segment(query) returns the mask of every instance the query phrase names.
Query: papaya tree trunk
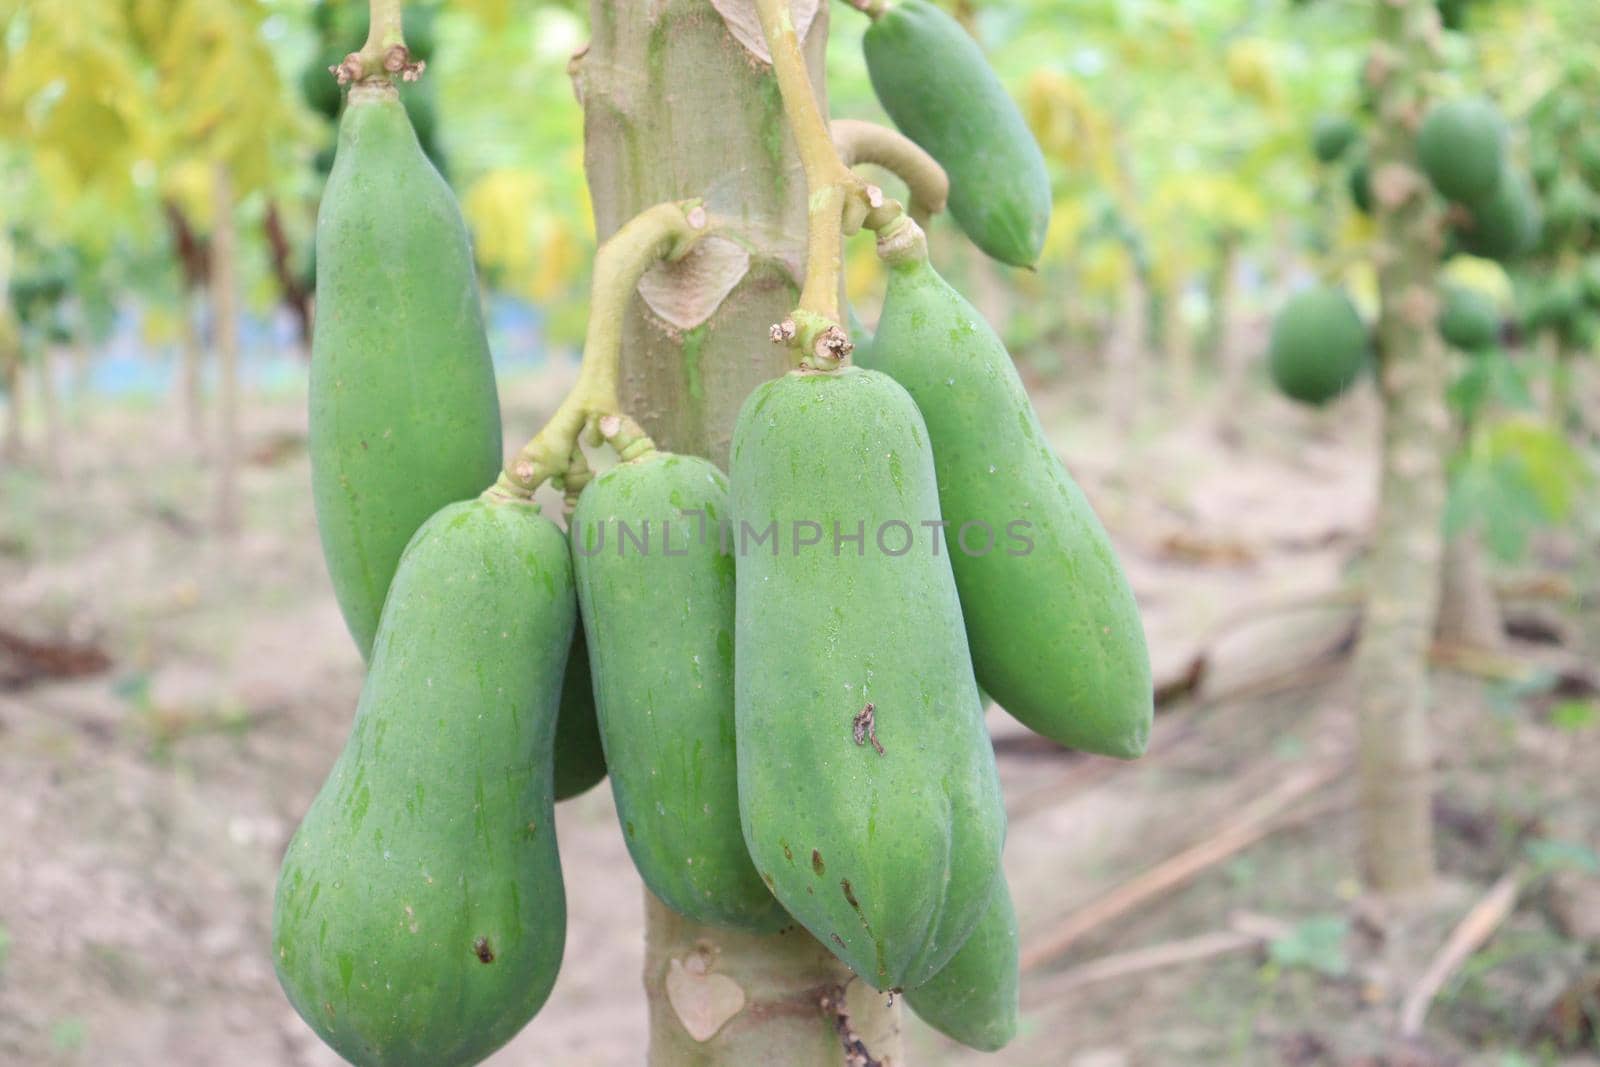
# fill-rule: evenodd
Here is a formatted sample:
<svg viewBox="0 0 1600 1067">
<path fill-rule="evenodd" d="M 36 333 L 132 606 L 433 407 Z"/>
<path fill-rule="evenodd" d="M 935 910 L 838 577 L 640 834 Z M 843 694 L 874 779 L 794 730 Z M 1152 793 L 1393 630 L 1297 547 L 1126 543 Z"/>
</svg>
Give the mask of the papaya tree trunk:
<svg viewBox="0 0 1600 1067">
<path fill-rule="evenodd" d="M 218 366 L 218 438 L 216 478 L 215 525 L 219 532 L 232 534 L 238 527 L 238 333 L 236 228 L 231 175 L 226 165 L 219 164 L 214 172 L 215 226 L 212 238 L 211 287 L 213 340 Z"/>
<path fill-rule="evenodd" d="M 0 445 L 0 456 L 11 463 L 20 462 L 25 452 L 24 431 L 24 412 L 26 405 L 23 392 L 21 350 L 14 346 L 4 356 L 4 366 L 0 368 L 5 377 L 5 394 L 7 405 L 7 415 L 3 441 Z"/>
<path fill-rule="evenodd" d="M 1430 65 L 1437 20 L 1432 0 L 1393 0 L 1375 5 L 1378 37 L 1364 71 L 1383 117 L 1374 137 L 1373 170 L 1379 236 L 1377 257 L 1381 303 L 1378 332 L 1383 419 L 1380 497 L 1363 626 L 1354 660 L 1359 710 L 1359 785 L 1363 869 L 1370 888 L 1384 894 L 1402 894 L 1427 888 L 1435 870 L 1431 814 L 1428 657 L 1439 597 L 1446 452 L 1452 437 L 1446 404 L 1447 352 L 1433 326 L 1438 306 L 1436 279 L 1442 243 L 1442 211 L 1415 163 L 1414 136 L 1426 103 L 1422 81 Z"/>
<path fill-rule="evenodd" d="M 177 388 L 183 428 L 189 443 L 197 449 L 204 443 L 205 436 L 202 382 L 202 343 L 195 321 L 195 309 L 192 294 L 186 289 L 180 301 L 179 326 L 179 362 Z"/>
<path fill-rule="evenodd" d="M 665 449 L 704 456 L 726 468 L 732 430 L 741 403 L 754 386 L 787 370 L 786 350 L 769 343 L 769 329 L 797 303 L 804 260 L 806 188 L 751 0 L 666 0 L 650 5 L 590 0 L 591 42 L 570 67 L 585 116 L 585 162 L 598 239 L 603 240 L 637 212 L 661 201 L 701 197 L 723 236 L 709 236 L 681 263 L 657 267 L 645 276 L 624 329 L 620 388 L 623 405 Z M 647 955 L 644 983 L 650 1008 L 650 1063 L 656 1067 L 719 1067 L 776 1062 L 812 1067 L 841 1067 L 888 1060 L 901 1063 L 898 1006 L 875 994 L 798 926 L 773 936 L 754 936 L 693 924 L 647 895 Z M 821 87 L 829 10 L 816 0 L 794 0 L 793 12 L 815 84 Z M 845 989 L 844 1012 L 835 1009 L 833 996 Z"/>
<path fill-rule="evenodd" d="M 55 346 L 47 342 L 39 347 L 34 364 L 44 436 L 43 460 L 46 471 L 53 475 L 61 475 L 66 469 L 63 453 L 65 441 L 62 431 L 60 405 L 55 374 Z"/>
<path fill-rule="evenodd" d="M 1504 627 L 1503 618 L 1479 537 L 1469 530 L 1447 540 L 1444 552 L 1436 636 L 1440 643 L 1488 651 L 1498 651 L 1504 644 Z"/>
</svg>

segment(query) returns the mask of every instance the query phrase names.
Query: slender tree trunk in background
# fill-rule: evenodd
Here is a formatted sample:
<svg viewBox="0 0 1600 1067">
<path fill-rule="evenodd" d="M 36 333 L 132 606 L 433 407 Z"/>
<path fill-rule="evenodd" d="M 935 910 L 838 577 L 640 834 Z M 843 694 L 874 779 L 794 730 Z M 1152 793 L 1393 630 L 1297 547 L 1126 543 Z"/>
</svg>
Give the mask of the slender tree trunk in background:
<svg viewBox="0 0 1600 1067">
<path fill-rule="evenodd" d="M 1220 246 L 1217 273 L 1213 279 L 1211 317 L 1208 326 L 1211 364 L 1221 378 L 1217 396 L 1217 432 L 1224 441 L 1235 442 L 1240 439 L 1245 415 L 1249 408 L 1249 370 L 1251 353 L 1247 351 L 1237 310 L 1237 276 L 1239 269 L 1238 241 L 1230 236 Z"/>
<path fill-rule="evenodd" d="M 1464 531 L 1446 541 L 1441 576 L 1441 587 L 1436 636 L 1441 643 L 1489 651 L 1499 651 L 1504 646 L 1504 623 L 1489 569 L 1484 558 L 1481 540 L 1474 532 Z"/>
<path fill-rule="evenodd" d="M 11 463 L 20 462 L 24 455 L 25 447 L 23 428 L 26 403 L 24 399 L 21 351 L 19 346 L 13 346 L 9 352 L 0 352 L 3 362 L 0 371 L 5 377 L 5 391 L 8 410 L 3 440 L 0 444 L 0 457 Z"/>
<path fill-rule="evenodd" d="M 1556 339 L 1553 344 L 1549 399 L 1549 418 L 1554 425 L 1564 431 L 1570 430 L 1581 424 L 1581 416 L 1574 404 L 1574 389 L 1575 355 L 1562 340 Z"/>
<path fill-rule="evenodd" d="M 177 385 L 184 431 L 190 443 L 198 452 L 205 442 L 204 406 L 202 370 L 203 351 L 201 339 L 195 320 L 195 302 L 190 292 L 186 290 L 181 301 L 179 329 L 179 361 Z"/>
<path fill-rule="evenodd" d="M 66 442 L 61 427 L 60 405 L 55 376 L 55 346 L 48 342 L 40 346 L 33 367 L 36 378 L 44 433 L 44 467 L 50 474 L 60 476 L 66 469 L 66 461 L 62 451 Z"/>
<path fill-rule="evenodd" d="M 754 6 L 742 0 L 721 5 L 743 21 L 731 26 L 708 0 L 665 0 L 651 5 L 591 0 L 592 43 L 570 65 L 585 115 L 585 160 L 598 236 L 602 241 L 636 212 L 660 201 L 704 196 L 713 220 L 738 240 L 708 236 L 684 263 L 647 274 L 624 331 L 620 399 L 663 448 L 708 457 L 726 469 L 734 420 L 750 389 L 787 369 L 786 351 L 769 343 L 767 330 L 797 303 L 804 251 L 806 189 L 770 66 L 766 63 Z M 646 900 L 648 956 L 643 977 L 651 1012 L 650 1063 L 656 1067 L 731 1067 L 780 1061 L 807 1067 L 846 1067 L 853 1062 L 822 996 L 834 988 L 849 987 L 850 1025 L 875 1057 L 901 1063 L 898 1007 L 868 990 L 800 928 L 762 938 L 694 924 Z M 820 88 L 829 14 L 825 4 L 796 0 L 793 6 L 813 75 Z"/>
<path fill-rule="evenodd" d="M 1367 601 L 1354 663 L 1359 705 L 1359 766 L 1363 869 L 1371 889 L 1394 895 L 1427 888 L 1435 868 L 1431 813 L 1431 749 L 1428 721 L 1428 657 L 1439 601 L 1445 454 L 1452 437 L 1445 395 L 1448 373 L 1447 351 L 1433 326 L 1438 306 L 1436 280 L 1442 237 L 1442 212 L 1415 164 L 1414 135 L 1426 104 L 1422 80 L 1431 65 L 1439 20 L 1432 0 L 1393 0 L 1376 4 L 1377 34 L 1365 74 L 1377 94 L 1380 121 L 1374 137 L 1373 172 L 1380 237 L 1376 254 L 1382 303 L 1378 330 L 1383 421 L 1381 485 L 1378 520 L 1370 561 Z"/>
<path fill-rule="evenodd" d="M 214 170 L 215 223 L 212 239 L 210 292 L 212 303 L 213 342 L 218 365 L 218 440 L 216 472 L 215 524 L 220 533 L 231 533 L 237 530 L 239 521 L 238 488 L 238 316 L 236 227 L 231 176 L 226 165 L 220 164 Z"/>
<path fill-rule="evenodd" d="M 93 350 L 89 341 L 81 336 L 74 340 L 71 350 L 72 384 L 72 399 L 75 418 L 81 418 L 83 410 L 89 402 L 93 386 Z"/>
<path fill-rule="evenodd" d="M 1140 406 L 1142 348 L 1148 312 L 1149 294 L 1142 280 L 1134 275 L 1127 289 L 1126 299 L 1117 310 L 1113 327 L 1106 341 L 1105 409 L 1110 415 L 1116 432 L 1124 436 L 1131 433 L 1139 418 Z"/>
<path fill-rule="evenodd" d="M 1195 340 L 1183 315 L 1183 284 L 1178 284 L 1164 303 L 1165 325 L 1164 329 L 1167 346 L 1167 373 L 1170 400 L 1185 402 L 1191 398 L 1195 384 Z"/>
</svg>

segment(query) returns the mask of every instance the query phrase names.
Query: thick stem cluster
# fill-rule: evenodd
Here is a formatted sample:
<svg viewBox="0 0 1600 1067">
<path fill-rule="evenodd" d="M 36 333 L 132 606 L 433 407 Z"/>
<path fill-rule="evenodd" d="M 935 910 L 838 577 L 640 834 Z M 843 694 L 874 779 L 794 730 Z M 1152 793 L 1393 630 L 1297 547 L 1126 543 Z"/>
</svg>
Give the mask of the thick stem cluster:
<svg viewBox="0 0 1600 1067">
<path fill-rule="evenodd" d="M 623 326 L 635 289 L 646 270 L 660 260 L 681 258 L 708 230 L 708 216 L 699 200 L 659 204 L 638 214 L 599 247 L 594 264 L 587 331 L 578 381 L 544 427 L 510 460 L 490 493 L 503 496 L 529 497 L 545 480 L 560 479 L 560 489 L 574 490 L 564 477 L 570 473 L 586 482 L 588 473 L 578 441 L 586 427 L 624 454 L 639 440 L 649 441 L 636 422 L 622 415 L 618 388 Z"/>
</svg>

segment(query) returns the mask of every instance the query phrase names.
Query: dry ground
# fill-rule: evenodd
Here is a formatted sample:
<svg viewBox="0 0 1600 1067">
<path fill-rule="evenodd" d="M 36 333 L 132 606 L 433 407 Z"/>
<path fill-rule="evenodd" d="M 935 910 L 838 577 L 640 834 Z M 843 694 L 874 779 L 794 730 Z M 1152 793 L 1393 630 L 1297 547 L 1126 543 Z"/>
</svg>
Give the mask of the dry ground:
<svg viewBox="0 0 1600 1067">
<path fill-rule="evenodd" d="M 0 1064 L 310 1065 L 334 1062 L 279 994 L 266 951 L 278 855 L 341 745 L 362 679 L 320 564 L 309 498 L 301 396 L 255 397 L 245 423 L 244 530 L 230 542 L 209 534 L 210 478 L 161 406 L 122 406 L 82 412 L 59 480 L 31 468 L 0 470 L 0 629 L 103 646 L 111 668 L 79 680 L 15 681 L 0 696 Z M 1332 588 L 1361 544 L 1373 497 L 1373 398 L 1362 393 L 1325 417 L 1309 417 L 1259 393 L 1238 421 L 1243 437 L 1224 445 L 1207 406 L 1149 410 L 1133 435 L 1119 437 L 1082 406 L 1053 391 L 1041 397 L 1045 418 L 1120 545 L 1144 607 L 1158 675 L 1173 676 L 1204 646 L 1209 670 L 1198 694 L 1163 713 L 1153 755 L 1132 766 L 1076 757 L 1034 742 L 992 712 L 1013 821 L 1007 856 L 1026 943 L 1040 944 L 1070 911 L 1225 825 L 1239 810 L 1299 775 L 1348 755 L 1353 739 L 1350 684 L 1335 656 L 1349 612 L 1314 597 Z M 1086 935 L 1026 980 L 1024 1034 L 1002 1055 L 978 1058 L 911 1023 L 914 1064 L 1054 1065 L 1595 1063 L 1593 1034 L 1563 1047 L 1548 1015 L 1600 962 L 1597 876 L 1568 872 L 1534 882 L 1498 935 L 1445 990 L 1420 1044 L 1394 1044 L 1392 1002 L 1415 975 L 1393 966 L 1392 928 L 1358 896 L 1346 773 L 1307 795 L 1314 814 Z M 1600 726 L 1571 710 L 1554 716 L 1538 685 L 1440 674 L 1436 718 L 1443 775 L 1439 819 L 1445 880 L 1413 937 L 1426 953 L 1502 872 L 1530 855 L 1581 868 L 1584 844 L 1600 840 Z M 617 830 L 607 789 L 562 806 L 558 823 L 571 912 L 566 962 L 551 1003 L 492 1064 L 628 1065 L 644 1060 L 640 889 Z M 1279 929 L 1270 950 L 1247 950 L 1100 981 L 1056 973 L 1126 950 L 1235 930 L 1241 922 Z M 507 384 L 508 438 L 529 433 L 562 384 L 556 374 Z M 1576 643 L 1593 661 L 1595 626 L 1578 619 Z"/>
</svg>

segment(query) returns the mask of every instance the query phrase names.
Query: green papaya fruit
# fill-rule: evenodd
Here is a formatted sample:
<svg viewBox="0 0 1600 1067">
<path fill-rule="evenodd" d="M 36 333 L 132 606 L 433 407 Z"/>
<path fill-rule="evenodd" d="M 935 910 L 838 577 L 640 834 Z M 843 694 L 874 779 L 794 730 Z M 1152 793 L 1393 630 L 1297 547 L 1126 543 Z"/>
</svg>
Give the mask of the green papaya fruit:
<svg viewBox="0 0 1600 1067">
<path fill-rule="evenodd" d="M 728 513 L 726 477 L 706 460 L 648 450 L 600 474 L 582 493 L 572 519 L 574 567 L 591 658 L 601 735 L 618 813 L 631 857 L 649 889 L 671 908 L 698 922 L 769 933 L 791 923 L 756 871 L 744 843 L 739 815 L 733 700 L 734 559 L 722 546 L 719 530 Z"/>
<path fill-rule="evenodd" d="M 1042 251 L 1052 206 L 1050 179 L 1041 150 L 1018 109 L 968 32 L 950 16 L 926 0 L 903 0 L 876 18 L 863 37 L 866 65 L 875 94 L 897 127 L 938 161 L 949 177 L 948 210 L 969 238 L 991 257 L 1015 266 L 1033 266 Z"/>
<path fill-rule="evenodd" d="M 1437 0 L 1437 7 L 1442 24 L 1445 28 L 1453 30 L 1462 30 L 1466 28 L 1467 20 L 1472 0 Z"/>
<path fill-rule="evenodd" d="M 1442 307 L 1438 322 L 1439 332 L 1446 342 L 1463 351 L 1476 352 L 1498 343 L 1500 336 L 1500 316 L 1493 300 L 1481 292 L 1460 285 L 1446 285 L 1442 291 Z"/>
<path fill-rule="evenodd" d="M 1019 955 L 1018 924 L 1010 892 L 1003 874 L 998 878 L 982 920 L 947 965 L 928 983 L 906 991 L 906 1001 L 918 1018 L 952 1039 L 979 1051 L 994 1052 L 1008 1044 L 1017 1033 L 1019 1005 Z"/>
<path fill-rule="evenodd" d="M 1457 230 L 1462 248 L 1470 254 L 1503 262 L 1514 260 L 1537 246 L 1543 227 L 1542 210 L 1526 176 L 1508 166 L 1495 192 L 1489 199 L 1470 208 L 1470 219 Z"/>
<path fill-rule="evenodd" d="M 586 792 L 606 776 L 606 767 L 596 714 L 587 644 L 582 626 L 575 626 L 572 644 L 566 663 L 554 745 L 554 794 L 557 801 L 570 799 Z"/>
<path fill-rule="evenodd" d="M 431 82 L 426 82 L 421 86 L 410 91 L 404 96 L 405 107 L 422 150 L 442 176 L 448 179 L 448 162 L 438 138 L 438 121 L 437 108 Z"/>
<path fill-rule="evenodd" d="M 1584 246 L 1588 242 L 1600 198 L 1576 175 L 1564 175 L 1556 180 L 1544 202 L 1544 237 L 1553 249 Z"/>
<path fill-rule="evenodd" d="M 563 671 L 576 611 L 565 535 L 530 504 L 477 499 L 445 506 L 418 530 L 397 570 L 348 742 L 287 848 L 276 892 L 272 952 L 280 982 L 296 1010 L 337 1053 L 361 1067 L 439 1067 L 475 1064 L 514 1035 L 541 1007 L 556 980 L 565 938 L 565 900 L 555 838 L 551 760 Z"/>
<path fill-rule="evenodd" d="M 1476 206 L 1494 196 L 1506 161 L 1506 127 L 1499 110 L 1485 99 L 1462 98 L 1442 102 L 1431 108 L 1417 133 L 1416 148 L 1420 164 L 1439 193 L 1449 200 Z"/>
<path fill-rule="evenodd" d="M 1361 136 L 1359 127 L 1349 117 L 1334 115 L 1322 115 L 1315 120 L 1313 128 L 1312 145 L 1315 157 L 1324 164 L 1331 164 L 1342 158 L 1349 149 L 1359 141 Z"/>
<path fill-rule="evenodd" d="M 1373 196 L 1371 186 L 1370 163 L 1365 159 L 1361 159 L 1353 165 L 1347 175 L 1348 187 L 1353 205 L 1363 214 L 1371 215 L 1373 208 Z"/>
<path fill-rule="evenodd" d="M 496 387 L 465 224 L 450 189 L 423 154 L 393 87 L 355 86 L 341 119 L 336 159 L 323 196 L 317 227 L 317 310 L 310 377 L 310 451 L 313 493 L 324 556 L 347 625 L 364 657 L 369 654 L 385 595 L 401 552 L 418 526 L 444 504 L 474 496 L 494 480 L 501 464 L 502 442 Z"/>
<path fill-rule="evenodd" d="M 1535 287 L 1523 307 L 1523 327 L 1529 333 L 1534 334 L 1547 330 L 1566 336 L 1570 331 L 1573 323 L 1582 311 L 1584 301 L 1581 279 L 1557 276 Z"/>
<path fill-rule="evenodd" d="M 948 524 L 948 553 L 958 587 L 977 680 L 999 705 L 1031 729 L 1067 746 L 1122 758 L 1138 757 L 1146 748 L 1153 712 L 1151 668 L 1136 601 L 1103 526 L 1051 446 L 1009 354 L 982 316 L 933 269 L 918 233 L 891 267 L 878 334 L 863 364 L 889 374 L 912 395 L 925 419 L 935 459 L 941 513 Z"/>
<path fill-rule="evenodd" d="M 1274 319 L 1269 345 L 1269 367 L 1274 383 L 1288 398 L 1320 407 L 1344 393 L 1366 369 L 1371 359 L 1368 330 L 1351 300 L 1341 289 L 1319 285 L 1292 296 Z"/>
<path fill-rule="evenodd" d="M 737 418 L 732 445 L 732 548 L 737 554 L 735 700 L 740 806 L 749 854 L 784 908 L 875 989 L 911 988 L 932 979 L 977 926 L 998 875 L 1005 820 L 992 748 L 985 730 L 948 553 L 934 554 L 928 525 L 940 522 L 936 479 L 925 426 L 910 396 L 886 375 L 848 366 L 838 371 L 795 371 L 754 389 Z"/>
</svg>

